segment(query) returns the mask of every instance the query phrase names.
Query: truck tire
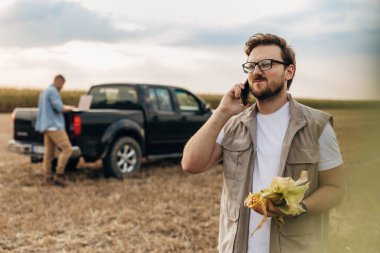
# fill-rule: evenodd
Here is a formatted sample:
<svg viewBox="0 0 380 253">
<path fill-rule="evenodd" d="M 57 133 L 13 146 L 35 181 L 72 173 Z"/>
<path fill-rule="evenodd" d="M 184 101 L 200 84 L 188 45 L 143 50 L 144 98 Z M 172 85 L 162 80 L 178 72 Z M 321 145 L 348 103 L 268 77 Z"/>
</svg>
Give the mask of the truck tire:
<svg viewBox="0 0 380 253">
<path fill-rule="evenodd" d="M 134 173 L 139 170 L 141 164 L 141 160 L 142 154 L 140 145 L 132 138 L 128 137 L 123 137 L 115 141 L 109 151 L 104 161 L 104 167 L 106 176 L 113 176 L 119 179 L 122 179 Z"/>
</svg>

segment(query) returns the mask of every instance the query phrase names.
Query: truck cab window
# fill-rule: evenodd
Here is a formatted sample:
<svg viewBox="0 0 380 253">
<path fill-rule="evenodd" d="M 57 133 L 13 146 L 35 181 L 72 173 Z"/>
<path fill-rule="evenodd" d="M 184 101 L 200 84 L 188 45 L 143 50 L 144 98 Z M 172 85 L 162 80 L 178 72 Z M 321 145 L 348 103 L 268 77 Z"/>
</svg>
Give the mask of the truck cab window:
<svg viewBox="0 0 380 253">
<path fill-rule="evenodd" d="M 199 112 L 200 110 L 200 106 L 196 98 L 191 94 L 185 91 L 181 90 L 176 90 L 176 97 L 179 104 L 179 107 L 181 111 L 190 112 Z"/>
<path fill-rule="evenodd" d="M 97 87 L 92 89 L 90 93 L 93 97 L 91 107 L 93 109 L 129 109 L 138 108 L 138 100 L 137 93 L 135 88 L 130 86 L 111 86 L 109 87 Z"/>
<path fill-rule="evenodd" d="M 167 112 L 174 112 L 174 111 L 170 95 L 169 90 L 165 88 L 149 88 L 148 97 L 149 95 L 148 100 L 153 110 Z"/>
</svg>

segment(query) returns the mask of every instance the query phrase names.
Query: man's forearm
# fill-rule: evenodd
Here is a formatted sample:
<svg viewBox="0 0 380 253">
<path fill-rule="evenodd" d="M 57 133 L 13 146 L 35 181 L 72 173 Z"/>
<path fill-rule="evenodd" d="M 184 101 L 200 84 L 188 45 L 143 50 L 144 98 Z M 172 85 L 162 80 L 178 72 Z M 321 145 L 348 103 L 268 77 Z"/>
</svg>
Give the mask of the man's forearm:
<svg viewBox="0 0 380 253">
<path fill-rule="evenodd" d="M 320 213 L 326 211 L 339 204 L 343 197 L 344 193 L 344 177 L 343 168 L 344 167 L 340 166 L 335 168 L 318 172 L 319 183 L 319 187 L 316 191 L 302 201 L 307 207 L 309 213 Z"/>
<path fill-rule="evenodd" d="M 306 198 L 303 201 L 307 208 L 309 213 L 314 214 L 323 212 L 327 211 L 340 203 L 343 197 L 344 191 L 341 187 L 336 186 L 332 185 L 324 185 L 319 188 L 316 191 Z"/>
<path fill-rule="evenodd" d="M 74 109 L 76 107 L 68 105 L 63 105 L 62 112 L 68 112 Z"/>
<path fill-rule="evenodd" d="M 188 142 L 185 146 L 183 155 L 182 164 L 184 170 L 191 173 L 198 173 L 203 171 L 207 169 L 207 166 L 212 156 L 212 153 L 216 144 L 216 140 L 219 133 L 225 124 L 231 116 L 225 113 L 220 110 L 216 110 L 210 118 L 199 130 Z"/>
</svg>

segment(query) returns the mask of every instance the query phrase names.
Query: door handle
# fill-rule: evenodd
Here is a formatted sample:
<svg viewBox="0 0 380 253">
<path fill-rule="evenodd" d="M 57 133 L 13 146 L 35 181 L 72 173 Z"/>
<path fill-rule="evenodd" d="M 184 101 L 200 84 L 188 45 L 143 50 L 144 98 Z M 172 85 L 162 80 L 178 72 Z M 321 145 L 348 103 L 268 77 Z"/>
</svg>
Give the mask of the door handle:
<svg viewBox="0 0 380 253">
<path fill-rule="evenodd" d="M 157 115 L 153 115 L 155 116 L 152 116 L 152 120 L 154 121 L 158 121 L 158 119 L 159 119 Z"/>
<path fill-rule="evenodd" d="M 181 119 L 181 121 L 187 121 L 187 117 L 186 116 L 182 116 Z"/>
</svg>

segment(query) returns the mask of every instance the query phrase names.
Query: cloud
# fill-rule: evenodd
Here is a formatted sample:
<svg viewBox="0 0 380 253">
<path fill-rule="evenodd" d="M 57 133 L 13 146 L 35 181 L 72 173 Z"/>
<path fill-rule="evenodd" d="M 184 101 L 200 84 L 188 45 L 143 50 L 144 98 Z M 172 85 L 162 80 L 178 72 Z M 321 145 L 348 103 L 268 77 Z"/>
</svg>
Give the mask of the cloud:
<svg viewBox="0 0 380 253">
<path fill-rule="evenodd" d="M 279 24 L 287 24 L 283 27 L 285 33 L 293 36 L 295 41 L 304 49 L 308 48 L 318 52 L 331 53 L 342 53 L 365 54 L 370 55 L 380 53 L 378 46 L 380 42 L 380 3 L 370 0 L 360 1 L 320 0 L 302 11 L 295 13 L 284 15 L 276 20 Z"/>
<path fill-rule="evenodd" d="M 79 4 L 71 2 L 54 0 L 50 1 L 39 0 L 27 1 L 18 0 L 3 9 L 0 15 L 0 29 L 2 34 L 0 38 L 0 45 L 5 46 L 28 47 L 49 46 L 63 44 L 69 41 L 75 40 L 94 41 L 102 41 L 111 42 L 134 37 L 136 33 L 135 29 L 127 30 L 128 26 L 124 25 L 125 29 L 121 29 L 120 26 L 114 26 L 109 18 L 102 16 L 97 13 L 84 8 Z M 133 27 L 133 23 L 129 27 Z"/>
<path fill-rule="evenodd" d="M 206 13 L 187 15 L 185 21 L 178 18 L 185 14 L 181 12 L 174 16 L 165 18 L 161 15 L 149 15 L 149 10 L 123 2 L 121 6 L 125 4 L 134 12 L 140 13 L 138 19 L 136 13 L 132 14 L 121 10 L 116 16 L 110 16 L 113 12 L 105 12 L 108 16 L 101 15 L 99 10 L 87 9 L 82 3 L 73 1 L 56 1 L 37 0 L 27 1 L 17 0 L 0 13 L 0 28 L 3 34 L 0 38 L 0 45 L 25 47 L 61 45 L 70 41 L 95 41 L 116 43 L 122 41 L 144 42 L 158 45 L 196 47 L 212 47 L 243 46 L 247 38 L 256 32 L 267 32 L 277 34 L 284 37 L 298 48 L 305 48 L 316 47 L 312 50 L 336 50 L 346 52 L 351 50 L 368 52 L 379 51 L 380 34 L 379 19 L 380 5 L 374 0 L 365 0 L 364 4 L 355 0 L 347 1 L 336 0 L 332 1 L 323 0 L 291 9 L 285 12 L 267 11 L 263 12 L 259 18 L 247 14 L 248 7 L 242 10 L 243 16 L 238 22 L 224 22 L 225 17 L 203 23 L 206 19 Z M 159 14 L 165 8 L 159 4 L 156 8 Z M 227 17 L 227 8 L 221 8 L 223 15 Z M 111 3 L 115 10 L 117 3 Z M 265 6 L 260 8 L 267 10 Z"/>
<path fill-rule="evenodd" d="M 50 81 L 52 73 L 62 73 L 68 76 L 68 87 L 82 88 L 86 85 L 103 82 L 136 81 L 156 83 L 183 84 L 197 92 L 224 93 L 233 84 L 246 78 L 241 69 L 241 64 L 245 59 L 243 46 L 248 37 L 258 32 L 277 34 L 285 38 L 295 48 L 298 63 L 296 81 L 291 91 L 299 96 L 317 97 L 362 98 L 379 96 L 378 82 L 380 73 L 377 69 L 380 63 L 380 30 L 379 23 L 380 3 L 376 0 L 338 0 L 298 1 L 297 8 L 287 2 L 281 2 L 284 6 L 278 6 L 275 0 L 266 1 L 265 6 L 248 0 L 226 3 L 214 0 L 211 5 L 200 0 L 186 2 L 166 0 L 154 3 L 149 0 L 136 1 L 68 0 L 8 0 L 9 4 L 0 7 L 0 79 L 11 84 L 27 84 L 31 83 L 44 85 Z"/>
<path fill-rule="evenodd" d="M 288 12 L 274 15 L 268 12 L 266 16 L 256 20 L 252 19 L 251 21 L 230 26 L 225 24 L 216 26 L 190 27 L 185 27 L 190 33 L 187 37 L 178 38 L 172 45 L 202 46 L 230 46 L 243 45 L 249 36 L 255 33 L 260 32 L 277 34 L 284 37 L 297 49 L 318 51 L 319 52 L 354 53 L 358 54 L 363 53 L 370 55 L 374 53 L 378 55 L 380 50 L 379 46 L 380 42 L 380 4 L 372 0 L 360 1 L 343 1 L 337 0 L 331 1 L 323 0 L 314 3 L 303 8 Z"/>
</svg>

